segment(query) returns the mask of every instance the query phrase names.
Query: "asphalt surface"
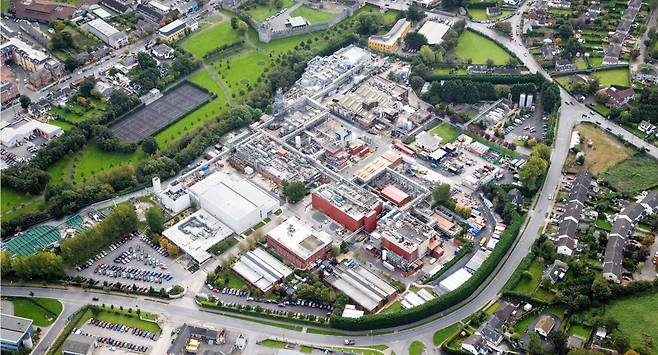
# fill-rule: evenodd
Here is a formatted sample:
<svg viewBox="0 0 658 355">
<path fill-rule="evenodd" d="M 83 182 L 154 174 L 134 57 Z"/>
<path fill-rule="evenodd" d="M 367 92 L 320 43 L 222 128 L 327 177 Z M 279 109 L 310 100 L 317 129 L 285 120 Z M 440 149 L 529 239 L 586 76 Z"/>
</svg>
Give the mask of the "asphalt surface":
<svg viewBox="0 0 658 355">
<path fill-rule="evenodd" d="M 608 128 L 615 134 L 621 134 L 635 146 L 648 149 L 648 154 L 658 158 L 658 148 L 652 146 L 596 114 L 591 114 L 590 109 L 579 103 L 564 90 L 561 90 L 562 106 L 550 167 L 543 188 L 538 194 L 535 204 L 528 213 L 529 217 L 516 245 L 512 248 L 505 259 L 476 293 L 460 304 L 435 316 L 437 318 L 391 329 L 390 333 L 373 336 L 349 336 L 356 339 L 356 345 L 385 344 L 397 353 L 405 353 L 413 340 L 422 340 L 431 350 L 432 336 L 434 332 L 464 319 L 484 307 L 492 300 L 496 298 L 502 288 L 522 259 L 527 253 L 545 222 L 550 210 L 550 203 L 548 196 L 558 188 L 561 178 L 561 170 L 567 156 L 571 132 L 575 124 L 582 121 L 600 122 L 602 128 Z M 193 295 L 188 293 L 184 298 L 163 303 L 140 298 L 86 292 L 82 289 L 72 288 L 66 290 L 32 287 L 3 287 L 0 291 L 4 295 L 28 295 L 31 290 L 37 296 L 58 298 L 65 304 L 64 311 L 35 349 L 34 354 L 43 354 L 66 322 L 66 318 L 78 308 L 91 302 L 92 296 L 100 298 L 99 302 L 130 307 L 138 307 L 146 311 L 160 314 L 162 323 L 182 324 L 183 322 L 229 328 L 244 333 L 252 344 L 257 340 L 269 337 L 273 337 L 309 343 L 331 345 L 341 345 L 346 337 L 303 333 L 269 326 L 255 322 L 232 318 L 200 310 L 193 301 Z M 483 24 L 469 23 L 470 27 L 506 46 L 533 72 L 539 72 L 546 75 L 528 52 L 520 43 L 517 38 L 513 41 L 493 31 Z M 517 24 L 520 20 L 520 16 L 516 14 L 510 21 Z M 566 104 L 573 101 L 574 105 Z"/>
</svg>

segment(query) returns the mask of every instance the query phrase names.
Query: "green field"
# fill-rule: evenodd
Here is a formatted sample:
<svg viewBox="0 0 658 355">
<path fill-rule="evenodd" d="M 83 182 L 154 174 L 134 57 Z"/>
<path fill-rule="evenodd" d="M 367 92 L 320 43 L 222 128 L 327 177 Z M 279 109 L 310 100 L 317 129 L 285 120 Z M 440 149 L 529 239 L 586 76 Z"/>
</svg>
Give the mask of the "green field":
<svg viewBox="0 0 658 355">
<path fill-rule="evenodd" d="M 145 154 L 141 149 L 137 149 L 134 153 L 129 154 L 125 154 L 110 152 L 106 152 L 100 149 L 97 145 L 92 143 L 87 145 L 81 150 L 79 158 L 75 164 L 73 179 L 75 182 L 84 181 L 91 178 L 96 174 L 101 171 L 127 163 L 135 163 L 145 158 Z"/>
<path fill-rule="evenodd" d="M 394 313 L 399 311 L 402 309 L 400 300 L 397 300 L 382 310 L 380 313 Z"/>
<path fill-rule="evenodd" d="M 10 0 L 1 0 L 0 3 L 0 12 L 4 13 L 6 11 L 10 8 L 11 2 L 10 4 Z"/>
<path fill-rule="evenodd" d="M 57 299 L 41 298 L 32 298 L 12 297 L 10 299 L 14 307 L 14 315 L 17 316 L 32 319 L 35 326 L 48 326 L 54 322 L 56 318 L 61 312 L 63 308 L 62 304 Z"/>
<path fill-rule="evenodd" d="M 425 345 L 420 341 L 415 340 L 417 341 L 413 341 L 409 347 L 409 355 L 421 355 L 423 354 L 425 349 Z"/>
<path fill-rule="evenodd" d="M 335 14 L 314 9 L 305 5 L 303 5 L 294 10 L 290 15 L 291 17 L 300 16 L 304 17 L 311 24 L 317 24 L 326 22 L 333 18 Z"/>
<path fill-rule="evenodd" d="M 654 187 L 658 186 L 658 163 L 651 157 L 647 155 L 636 155 L 613 166 L 604 172 L 601 177 L 610 183 L 611 186 L 617 191 L 628 194 L 650 189 Z"/>
<path fill-rule="evenodd" d="M 61 159 L 50 166 L 47 170 L 51 178 L 50 183 L 59 183 L 67 180 L 67 176 L 70 164 L 72 160 L 68 155 L 67 157 Z"/>
<path fill-rule="evenodd" d="M 240 52 L 228 57 L 228 64 L 224 61 L 220 61 L 221 65 L 217 66 L 213 63 L 213 67 L 217 73 L 226 84 L 233 96 L 237 97 L 241 92 L 246 93 L 265 69 L 271 67 L 270 59 L 264 51 L 249 50 Z M 240 67 L 240 71 L 235 69 Z"/>
<path fill-rule="evenodd" d="M 55 107 L 50 110 L 50 114 L 55 114 L 73 123 L 77 123 L 100 117 L 102 115 L 107 104 L 103 101 L 95 98 L 89 101 L 97 108 L 90 108 L 84 107 L 78 103 L 67 103 L 65 108 Z"/>
<path fill-rule="evenodd" d="M 65 131 L 72 129 L 74 126 L 71 124 L 63 121 L 55 120 L 49 120 L 48 123 L 62 128 Z"/>
<path fill-rule="evenodd" d="M 514 291 L 523 293 L 527 294 L 531 294 L 537 287 L 539 285 L 541 276 L 544 270 L 542 265 L 538 258 L 535 258 L 529 267 L 527 271 L 533 276 L 529 279 L 522 276 L 521 279 L 514 289 Z"/>
<path fill-rule="evenodd" d="M 449 143 L 455 140 L 461 133 L 460 129 L 448 123 L 443 122 L 431 129 L 430 132 L 433 135 L 441 137 L 443 139 L 442 143 Z"/>
<path fill-rule="evenodd" d="M 485 8 L 470 8 L 469 10 L 468 8 L 468 13 L 474 21 L 475 20 L 481 21 L 484 20 L 493 20 L 505 17 L 511 14 L 513 12 L 511 11 L 502 11 L 501 15 L 495 16 L 487 16 Z"/>
<path fill-rule="evenodd" d="M 206 29 L 195 33 L 181 42 L 181 46 L 190 52 L 196 59 L 202 59 L 204 54 L 205 54 L 216 48 L 237 42 L 241 39 L 241 36 L 231 28 L 229 19 Z"/>
<path fill-rule="evenodd" d="M 592 331 L 592 328 L 590 327 L 579 324 L 571 324 L 568 330 L 568 334 L 571 335 L 577 335 L 581 336 L 586 339 L 588 339 Z"/>
<path fill-rule="evenodd" d="M 158 323 L 140 319 L 135 310 L 130 313 L 126 310 L 120 310 L 119 307 L 110 308 L 110 306 L 106 306 L 104 309 L 99 306 L 99 313 L 95 315 L 90 311 L 87 311 L 75 327 L 79 328 L 91 318 L 94 318 L 103 321 L 117 323 L 130 327 L 137 328 L 155 333 L 159 333 L 161 330 Z"/>
<path fill-rule="evenodd" d="M 448 339 L 454 335 L 461 329 L 461 324 L 457 323 L 450 326 L 440 330 L 436 331 L 433 335 L 433 342 L 435 346 L 439 346 Z"/>
<path fill-rule="evenodd" d="M 630 74 L 628 68 L 616 68 L 614 69 L 610 69 L 593 72 L 591 76 L 599 80 L 600 85 L 605 86 L 609 86 L 630 87 Z"/>
<path fill-rule="evenodd" d="M 252 19 L 259 23 L 264 21 L 267 18 L 277 13 L 284 8 L 288 8 L 295 4 L 293 0 L 283 0 L 280 8 L 273 6 L 257 4 L 259 5 L 251 5 L 246 11 Z"/>
<path fill-rule="evenodd" d="M 459 58 L 464 60 L 471 59 L 473 64 L 486 64 L 488 59 L 492 59 L 496 65 L 503 65 L 509 60 L 510 56 L 504 49 L 495 42 L 481 35 L 469 30 L 467 30 L 459 37 L 457 47 L 454 49 L 455 53 Z"/>
<path fill-rule="evenodd" d="M 624 300 L 613 301 L 610 305 L 606 306 L 605 315 L 610 316 L 619 321 L 619 331 L 630 338 L 632 346 L 637 346 L 641 344 L 643 333 L 655 339 L 658 339 L 658 317 L 656 317 L 655 310 L 658 309 L 658 293 L 652 293 L 639 296 L 634 296 L 623 299 Z"/>
<path fill-rule="evenodd" d="M 2 186 L 1 190 L 0 197 L 2 209 L 2 214 L 9 210 L 13 209 L 21 205 L 29 202 L 32 198 L 30 195 L 16 191 L 10 188 Z"/>
</svg>

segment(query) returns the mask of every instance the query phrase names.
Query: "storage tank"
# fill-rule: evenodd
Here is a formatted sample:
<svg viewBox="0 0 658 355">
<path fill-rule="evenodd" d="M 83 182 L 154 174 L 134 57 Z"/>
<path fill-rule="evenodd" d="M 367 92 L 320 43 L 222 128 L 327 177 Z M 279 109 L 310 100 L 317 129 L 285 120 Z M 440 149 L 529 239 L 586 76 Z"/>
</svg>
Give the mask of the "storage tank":
<svg viewBox="0 0 658 355">
<path fill-rule="evenodd" d="M 525 107 L 526 95 L 527 94 L 522 93 L 521 95 L 520 93 L 518 105 L 520 107 Z"/>
<path fill-rule="evenodd" d="M 152 180 L 152 184 L 154 193 L 158 194 L 162 191 L 161 186 L 161 182 L 159 177 L 158 176 L 154 176 Z"/>
</svg>

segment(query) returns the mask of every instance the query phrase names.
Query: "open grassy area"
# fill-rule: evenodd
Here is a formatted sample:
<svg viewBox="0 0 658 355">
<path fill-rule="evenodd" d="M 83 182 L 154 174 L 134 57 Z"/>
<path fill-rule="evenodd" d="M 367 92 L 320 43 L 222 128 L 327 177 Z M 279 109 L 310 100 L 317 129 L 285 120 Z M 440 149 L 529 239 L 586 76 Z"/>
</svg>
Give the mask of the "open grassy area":
<svg viewBox="0 0 658 355">
<path fill-rule="evenodd" d="M 448 143 L 453 141 L 461 134 L 461 130 L 459 128 L 452 125 L 448 123 L 443 122 L 431 129 L 430 133 L 443 139 L 443 144 Z"/>
<path fill-rule="evenodd" d="M 194 57 L 199 59 L 203 58 L 203 55 L 213 50 L 213 49 L 239 41 L 241 37 L 238 33 L 231 28 L 229 19 L 222 22 L 195 33 L 185 39 L 181 43 L 182 47 L 189 51 Z"/>
<path fill-rule="evenodd" d="M 50 110 L 51 114 L 57 115 L 65 119 L 70 122 L 77 123 L 82 122 L 99 117 L 104 114 L 104 110 L 107 104 L 103 101 L 95 98 L 88 101 L 95 106 L 95 108 L 85 107 L 76 102 L 77 103 L 67 103 L 65 108 L 55 107 Z"/>
<path fill-rule="evenodd" d="M 257 22 L 263 22 L 267 18 L 277 13 L 284 8 L 289 8 L 294 4 L 294 0 L 283 0 L 280 7 L 271 6 L 271 4 L 256 4 L 249 6 L 245 9 L 249 16 Z"/>
<path fill-rule="evenodd" d="M 618 191 L 624 193 L 633 193 L 654 188 L 658 185 L 658 163 L 650 156 L 642 154 L 638 154 L 613 166 L 602 174 L 602 178 L 609 182 L 612 187 Z"/>
<path fill-rule="evenodd" d="M 326 22 L 333 18 L 335 14 L 319 10 L 303 5 L 294 10 L 290 15 L 292 17 L 298 16 L 302 16 L 308 21 L 312 24 L 317 24 Z"/>
<path fill-rule="evenodd" d="M 145 158 L 145 154 L 141 149 L 137 149 L 133 154 L 125 154 L 110 152 L 106 152 L 100 149 L 97 145 L 92 143 L 85 146 L 81 151 L 80 156 L 75 165 L 73 176 L 73 180 L 76 182 L 84 181 L 91 178 L 96 174 L 101 171 L 127 163 L 135 163 Z"/>
<path fill-rule="evenodd" d="M 224 92 L 212 76 L 206 69 L 202 69 L 188 77 L 189 80 L 209 90 L 217 95 L 214 99 L 204 105 L 200 108 L 190 113 L 161 131 L 155 135 L 156 141 L 162 146 L 166 146 L 166 144 L 175 140 L 183 134 L 198 127 L 203 125 L 207 122 L 214 119 L 222 112 L 228 108 L 227 101 Z"/>
<path fill-rule="evenodd" d="M 59 127 L 63 129 L 65 131 L 67 131 L 73 128 L 74 126 L 71 124 L 63 121 L 55 120 L 49 120 L 48 123 Z"/>
<path fill-rule="evenodd" d="M 541 276 L 544 270 L 543 266 L 537 257 L 535 258 L 529 267 L 527 271 L 532 275 L 532 278 L 527 278 L 522 276 L 521 279 L 514 289 L 514 291 L 529 294 L 533 292 L 536 289 L 540 282 Z"/>
<path fill-rule="evenodd" d="M 112 309 L 107 305 L 104 309 L 101 309 L 99 313 L 94 316 L 92 312 L 88 312 L 89 316 L 85 315 L 81 320 L 80 325 L 84 324 L 89 319 L 92 317 L 99 320 L 121 324 L 130 327 L 134 327 L 155 333 L 159 333 L 161 330 L 157 323 L 140 319 L 135 310 L 133 309 L 131 314 L 126 310 L 120 310 L 117 306 Z"/>
<path fill-rule="evenodd" d="M 488 16 L 486 13 L 486 9 L 484 8 L 469 8 L 468 13 L 474 21 L 475 20 L 481 21 L 484 20 L 493 20 L 502 18 L 507 16 L 511 14 L 513 12 L 511 11 L 502 11 L 501 15 L 495 16 Z"/>
<path fill-rule="evenodd" d="M 227 57 L 226 61 L 222 60 L 218 62 L 213 63 L 213 67 L 221 78 L 224 81 L 234 97 L 248 92 L 259 76 L 263 73 L 265 69 L 271 67 L 271 60 L 267 53 L 262 51 L 250 50 L 246 50 Z"/>
<path fill-rule="evenodd" d="M 630 73 L 628 68 L 615 68 L 613 69 L 609 69 L 593 72 L 591 76 L 599 80 L 600 85 L 607 86 L 630 87 Z"/>
<path fill-rule="evenodd" d="M 394 313 L 399 311 L 403 308 L 401 306 L 401 302 L 399 299 L 397 300 L 382 310 L 380 313 Z"/>
<path fill-rule="evenodd" d="M 626 146 L 616 137 L 591 124 L 581 124 L 575 128 L 581 135 L 583 144 L 581 150 L 585 155 L 585 160 L 584 167 L 590 170 L 593 174 L 597 175 L 607 170 L 614 165 L 630 157 L 633 153 L 632 149 Z M 587 142 L 591 140 L 592 148 L 588 147 Z"/>
<path fill-rule="evenodd" d="M 35 326 L 48 326 L 54 322 L 56 318 L 61 312 L 63 308 L 62 304 L 57 299 L 39 298 L 34 298 L 12 297 L 10 299 L 14 307 L 14 315 L 25 318 L 32 319 Z"/>
<path fill-rule="evenodd" d="M 0 12 L 4 13 L 6 11 L 10 8 L 11 2 L 10 4 L 10 0 L 1 0 L 0 3 Z"/>
<path fill-rule="evenodd" d="M 568 333 L 570 335 L 577 335 L 581 336 L 586 339 L 588 339 L 592 331 L 591 327 L 579 324 L 572 324 L 569 326 Z"/>
<path fill-rule="evenodd" d="M 450 326 L 440 330 L 436 331 L 433 335 L 433 342 L 435 346 L 439 346 L 448 339 L 454 335 L 461 329 L 461 324 L 457 323 Z"/>
<path fill-rule="evenodd" d="M 605 315 L 610 316 L 619 321 L 619 331 L 630 338 L 631 346 L 637 346 L 641 344 L 643 333 L 655 339 L 658 339 L 658 318 L 655 314 L 655 310 L 658 309 L 658 293 L 651 293 L 640 296 L 635 296 L 612 302 L 605 310 Z"/>
<path fill-rule="evenodd" d="M 416 340 L 417 341 L 413 341 L 409 347 L 409 355 L 422 355 L 425 349 L 425 345 L 421 342 Z"/>
<path fill-rule="evenodd" d="M 0 194 L 1 210 L 3 215 L 8 211 L 15 208 L 20 206 L 20 205 L 28 203 L 32 198 L 30 195 L 16 191 L 8 187 L 3 186 L 0 190 Z"/>
<path fill-rule="evenodd" d="M 69 32 L 73 39 L 74 46 L 65 50 L 53 50 L 52 52 L 54 56 L 63 61 L 66 57 L 80 53 L 85 51 L 91 47 L 101 44 L 100 40 L 90 33 L 70 24 L 63 23 L 60 28 L 56 28 L 56 30 Z"/>
<path fill-rule="evenodd" d="M 471 59 L 473 64 L 486 64 L 488 59 L 492 59 L 496 65 L 503 65 L 509 60 L 510 56 L 504 49 L 495 42 L 481 35 L 469 30 L 467 30 L 459 37 L 457 46 L 454 50 L 456 55 L 463 60 Z"/>
<path fill-rule="evenodd" d="M 69 169 L 69 165 L 71 164 L 72 160 L 70 156 L 68 156 L 62 159 L 61 159 L 50 166 L 47 170 L 51 178 L 50 183 L 59 183 L 67 180 L 67 176 Z"/>
</svg>

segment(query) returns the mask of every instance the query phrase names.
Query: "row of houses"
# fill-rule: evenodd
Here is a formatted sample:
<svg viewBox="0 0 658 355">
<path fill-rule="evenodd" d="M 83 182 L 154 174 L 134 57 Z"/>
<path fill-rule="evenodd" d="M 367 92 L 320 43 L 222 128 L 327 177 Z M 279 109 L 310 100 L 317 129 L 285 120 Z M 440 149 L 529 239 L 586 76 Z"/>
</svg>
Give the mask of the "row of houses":
<svg viewBox="0 0 658 355">
<path fill-rule="evenodd" d="M 588 199 L 592 177 L 591 172 L 580 172 L 573 181 L 566 203 L 565 211 L 560 219 L 558 232 L 553 236 L 558 254 L 570 256 L 574 254 L 577 248 L 577 241 L 576 236 L 585 204 Z"/>
</svg>

